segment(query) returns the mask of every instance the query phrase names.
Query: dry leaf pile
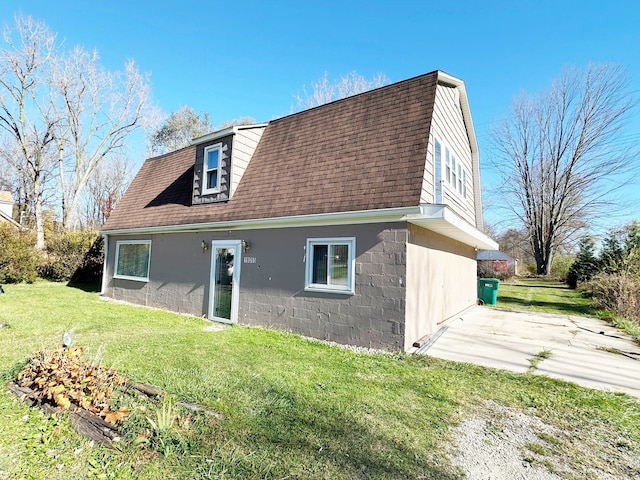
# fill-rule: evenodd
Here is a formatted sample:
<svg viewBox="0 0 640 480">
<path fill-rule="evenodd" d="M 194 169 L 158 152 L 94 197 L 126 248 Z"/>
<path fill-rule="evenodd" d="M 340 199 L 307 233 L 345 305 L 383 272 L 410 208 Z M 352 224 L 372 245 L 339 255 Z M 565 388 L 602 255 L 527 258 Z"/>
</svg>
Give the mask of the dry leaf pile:
<svg viewBox="0 0 640 480">
<path fill-rule="evenodd" d="M 125 385 L 126 378 L 118 374 L 115 370 L 88 363 L 82 357 L 83 349 L 79 346 L 74 347 L 63 347 L 52 350 L 45 349 L 32 355 L 30 361 L 17 376 L 17 382 L 19 386 L 28 388 L 35 392 L 30 396 L 36 401 L 53 404 L 65 410 L 78 406 L 101 417 L 109 423 L 115 423 L 128 415 L 127 409 L 123 407 L 116 411 L 111 411 L 110 406 L 112 395 L 116 389 Z"/>
</svg>

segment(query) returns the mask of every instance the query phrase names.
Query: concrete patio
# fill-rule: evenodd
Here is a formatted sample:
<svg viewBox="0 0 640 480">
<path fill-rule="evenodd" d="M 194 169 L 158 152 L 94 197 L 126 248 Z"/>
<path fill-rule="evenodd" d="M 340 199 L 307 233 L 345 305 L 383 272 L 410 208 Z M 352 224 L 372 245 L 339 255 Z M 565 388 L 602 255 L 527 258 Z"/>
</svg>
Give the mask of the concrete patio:
<svg viewBox="0 0 640 480">
<path fill-rule="evenodd" d="M 531 368 L 530 360 L 545 350 L 550 351 L 550 357 L 539 361 L 534 373 L 569 381 L 586 387 L 615 392 L 621 392 L 640 397 L 640 346 L 629 336 L 599 319 L 574 316 L 510 311 L 481 306 L 477 306 L 466 311 L 450 323 L 416 352 L 440 358 L 521 372 L 526 372 Z"/>
</svg>

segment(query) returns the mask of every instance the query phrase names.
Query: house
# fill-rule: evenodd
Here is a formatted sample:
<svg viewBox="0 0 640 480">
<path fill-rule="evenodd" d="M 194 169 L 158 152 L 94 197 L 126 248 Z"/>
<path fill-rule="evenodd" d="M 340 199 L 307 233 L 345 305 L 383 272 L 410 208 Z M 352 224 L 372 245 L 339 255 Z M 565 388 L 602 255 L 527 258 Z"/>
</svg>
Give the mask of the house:
<svg viewBox="0 0 640 480">
<path fill-rule="evenodd" d="M 482 212 L 477 143 L 463 81 L 437 70 L 433 72 L 271 121 L 267 124 L 233 126 L 193 140 L 191 146 L 146 161 L 102 230 L 106 247 L 102 294 L 112 298 L 202 316 L 216 321 L 273 327 L 344 344 L 409 351 L 461 311 L 476 304 L 476 250 L 497 248 L 497 244 L 482 232 Z"/>
<path fill-rule="evenodd" d="M 480 250 L 477 254 L 478 268 L 479 276 L 503 277 L 513 276 L 518 274 L 517 269 L 518 260 L 510 255 L 504 252 L 496 250 Z"/>
<path fill-rule="evenodd" d="M 15 204 L 11 192 L 4 190 L 0 190 L 0 223 L 7 223 L 13 226 L 18 229 L 24 228 L 18 222 L 13 219 L 13 208 Z"/>
</svg>

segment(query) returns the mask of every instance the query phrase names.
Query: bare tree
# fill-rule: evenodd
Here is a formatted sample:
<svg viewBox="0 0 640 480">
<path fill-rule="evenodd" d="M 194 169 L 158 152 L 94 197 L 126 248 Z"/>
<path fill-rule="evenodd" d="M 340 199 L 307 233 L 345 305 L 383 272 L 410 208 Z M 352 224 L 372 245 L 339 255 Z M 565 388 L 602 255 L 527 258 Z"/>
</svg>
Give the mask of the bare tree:
<svg viewBox="0 0 640 480">
<path fill-rule="evenodd" d="M 46 100 L 46 80 L 42 73 L 48 71 L 50 60 L 56 50 L 56 37 L 48 29 L 45 24 L 30 17 L 15 17 L 15 28 L 5 27 L 3 34 L 4 47 L 0 52 L 0 128 L 4 134 L 0 142 L 0 156 L 18 172 L 24 186 L 25 193 L 32 203 L 36 229 L 36 248 L 43 249 L 45 245 L 44 234 L 43 194 L 47 177 L 50 173 L 53 165 L 52 145 L 57 120 L 51 111 Z"/>
<path fill-rule="evenodd" d="M 146 76 L 139 73 L 133 62 L 127 62 L 122 72 L 108 72 L 100 66 L 97 53 L 88 53 L 78 46 L 64 54 L 45 24 L 30 17 L 16 16 L 14 27 L 6 27 L 3 33 L 4 46 L 0 50 L 0 132 L 5 133 L 0 139 L 0 157 L 18 173 L 19 178 L 17 190 L 24 194 L 23 208 L 32 209 L 35 219 L 38 248 L 44 248 L 44 193 L 48 185 L 54 182 L 55 167 L 58 167 L 59 188 L 54 192 L 61 207 L 63 224 L 66 228 L 75 226 L 78 208 L 84 187 L 101 161 L 122 149 L 129 134 L 142 125 L 150 97 L 150 88 Z"/>
<path fill-rule="evenodd" d="M 80 218 L 82 227 L 97 228 L 105 222 L 124 193 L 130 182 L 133 170 L 127 157 L 115 155 L 109 158 L 98 165 L 87 183 L 83 204 L 83 211 Z"/>
<path fill-rule="evenodd" d="M 522 95 L 514 100 L 511 115 L 493 133 L 493 140 L 498 152 L 495 161 L 505 180 L 505 202 L 524 224 L 539 274 L 549 274 L 554 252 L 564 242 L 573 237 L 595 218 L 607 215 L 612 202 L 611 194 L 624 182 L 623 174 L 628 168 L 631 154 L 618 140 L 633 104 L 628 87 L 628 77 L 619 65 L 590 65 L 585 69 L 568 69 L 552 83 L 551 89 L 534 96 Z"/>
<path fill-rule="evenodd" d="M 110 72 L 101 67 L 97 52 L 88 53 L 80 47 L 75 47 L 69 54 L 57 57 L 53 65 L 51 79 L 51 109 L 60 120 L 56 125 L 54 140 L 57 147 L 63 228 L 72 228 L 76 226 L 79 203 L 85 186 L 100 163 L 106 158 L 121 151 L 128 136 L 142 124 L 150 98 L 150 87 L 146 76 L 139 72 L 133 61 L 128 61 L 122 72 Z"/>
<path fill-rule="evenodd" d="M 383 73 L 375 74 L 370 81 L 356 72 L 352 71 L 345 75 L 341 75 L 338 79 L 330 80 L 328 73 L 325 71 L 324 75 L 311 84 L 311 93 L 307 92 L 306 87 L 303 87 L 303 93 L 294 96 L 297 105 L 294 108 L 298 110 L 306 109 L 325 104 L 329 102 L 381 87 L 390 83 L 389 78 Z"/>
</svg>

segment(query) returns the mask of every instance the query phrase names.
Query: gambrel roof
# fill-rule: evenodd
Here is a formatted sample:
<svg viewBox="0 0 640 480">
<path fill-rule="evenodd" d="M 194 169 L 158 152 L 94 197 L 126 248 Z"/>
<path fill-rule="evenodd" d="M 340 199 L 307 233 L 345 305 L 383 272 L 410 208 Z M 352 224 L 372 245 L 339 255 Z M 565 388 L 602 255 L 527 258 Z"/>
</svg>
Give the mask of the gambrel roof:
<svg viewBox="0 0 640 480">
<path fill-rule="evenodd" d="M 454 86 L 464 89 L 463 82 L 437 70 L 423 75 L 274 120 L 269 122 L 231 200 L 192 206 L 193 178 L 196 149 L 194 145 L 146 161 L 102 230 L 106 233 L 138 229 L 156 229 L 173 226 L 201 226 L 205 224 L 243 222 L 254 220 L 295 218 L 351 212 L 374 212 L 420 206 L 432 115 L 438 82 L 454 82 Z M 477 157 L 477 148 L 470 116 L 466 122 L 470 144 Z M 463 111 L 469 112 L 465 92 Z M 481 209 L 476 208 L 476 215 L 481 215 Z"/>
</svg>

